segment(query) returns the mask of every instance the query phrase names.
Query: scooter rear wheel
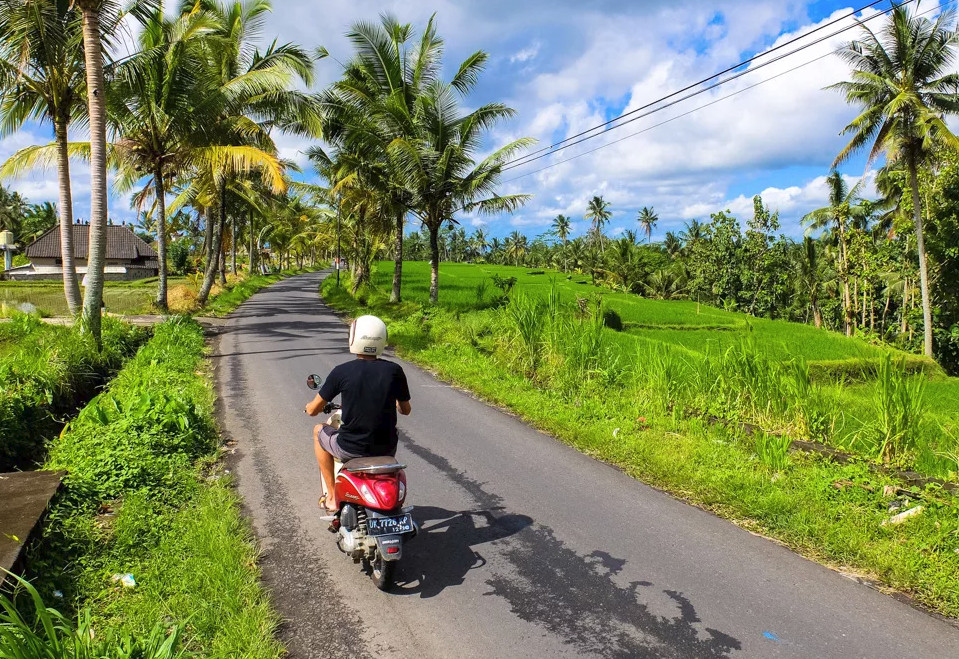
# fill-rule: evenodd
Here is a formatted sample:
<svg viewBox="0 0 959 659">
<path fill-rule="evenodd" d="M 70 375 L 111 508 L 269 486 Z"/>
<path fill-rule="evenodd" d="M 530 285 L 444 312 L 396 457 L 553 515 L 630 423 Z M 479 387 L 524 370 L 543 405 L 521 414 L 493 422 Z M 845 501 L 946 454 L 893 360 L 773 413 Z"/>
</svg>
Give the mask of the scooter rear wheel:
<svg viewBox="0 0 959 659">
<path fill-rule="evenodd" d="M 392 586 L 394 582 L 394 573 L 396 561 L 387 561 L 377 552 L 376 556 L 370 563 L 370 576 L 377 588 L 383 591 L 388 591 Z"/>
</svg>

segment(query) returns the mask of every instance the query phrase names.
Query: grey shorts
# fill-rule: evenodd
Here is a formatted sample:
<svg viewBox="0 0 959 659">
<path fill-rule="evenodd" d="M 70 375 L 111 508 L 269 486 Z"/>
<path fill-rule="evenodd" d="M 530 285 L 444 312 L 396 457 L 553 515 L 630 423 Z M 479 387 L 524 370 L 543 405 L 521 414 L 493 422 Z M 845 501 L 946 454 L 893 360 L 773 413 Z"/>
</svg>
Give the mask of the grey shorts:
<svg viewBox="0 0 959 659">
<path fill-rule="evenodd" d="M 330 426 L 323 426 L 318 434 L 318 440 L 322 448 L 341 462 L 345 462 L 349 460 L 360 456 L 354 455 L 344 451 L 340 447 L 337 442 L 337 437 L 340 431 Z"/>
</svg>

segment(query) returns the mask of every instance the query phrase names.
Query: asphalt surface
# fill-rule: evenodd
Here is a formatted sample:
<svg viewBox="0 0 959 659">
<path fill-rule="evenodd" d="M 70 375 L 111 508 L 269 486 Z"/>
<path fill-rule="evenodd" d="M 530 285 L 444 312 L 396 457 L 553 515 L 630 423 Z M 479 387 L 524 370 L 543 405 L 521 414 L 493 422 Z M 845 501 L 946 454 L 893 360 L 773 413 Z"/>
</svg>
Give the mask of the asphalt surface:
<svg viewBox="0 0 959 659">
<path fill-rule="evenodd" d="M 637 657 L 956 657 L 959 653 L 959 628 L 802 558 L 778 545 L 648 487 L 399 360 L 406 370 L 412 394 L 413 415 L 400 418 L 400 457 L 407 465 L 411 504 L 424 532 L 406 546 L 394 593 L 380 593 L 360 567 L 339 552 L 316 506 L 321 487 L 310 438 L 314 420 L 302 412 L 312 393 L 304 383 L 309 372 L 324 374 L 347 358 L 347 327 L 318 300 L 319 272 L 281 281 L 245 302 L 222 328 L 214 351 L 223 429 L 237 443 L 233 464 L 244 503 L 262 545 L 264 578 L 285 621 L 282 634 L 292 657 L 547 657 L 570 656 Z"/>
</svg>

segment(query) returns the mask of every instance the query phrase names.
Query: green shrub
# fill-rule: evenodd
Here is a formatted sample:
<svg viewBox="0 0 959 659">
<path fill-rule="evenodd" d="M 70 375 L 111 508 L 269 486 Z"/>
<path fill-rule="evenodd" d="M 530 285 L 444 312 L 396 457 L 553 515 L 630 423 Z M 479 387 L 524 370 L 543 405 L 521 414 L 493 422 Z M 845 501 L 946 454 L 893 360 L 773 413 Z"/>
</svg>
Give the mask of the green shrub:
<svg viewBox="0 0 959 659">
<path fill-rule="evenodd" d="M 624 325 L 620 315 L 615 310 L 609 309 L 603 312 L 603 322 L 604 326 L 614 331 L 619 332 L 623 331 Z"/>
<path fill-rule="evenodd" d="M 190 272 L 189 262 L 190 260 L 190 249 L 185 240 L 173 240 L 169 246 L 169 253 L 170 267 L 172 274 L 179 275 L 184 275 Z"/>
</svg>

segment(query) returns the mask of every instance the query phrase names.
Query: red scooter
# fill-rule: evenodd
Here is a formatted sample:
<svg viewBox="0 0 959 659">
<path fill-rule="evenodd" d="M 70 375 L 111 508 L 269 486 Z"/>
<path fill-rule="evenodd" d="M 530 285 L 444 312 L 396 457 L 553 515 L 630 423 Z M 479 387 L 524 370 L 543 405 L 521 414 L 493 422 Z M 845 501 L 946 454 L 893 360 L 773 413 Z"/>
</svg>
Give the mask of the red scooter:
<svg viewBox="0 0 959 659">
<path fill-rule="evenodd" d="M 407 492 L 405 466 L 390 456 L 351 459 L 345 463 L 335 460 L 334 502 L 338 510 L 332 515 L 329 530 L 337 535 L 337 547 L 358 563 L 363 563 L 377 587 L 385 591 L 393 585 L 395 567 L 402 557 L 404 541 L 416 535 L 418 529 L 412 517 L 413 506 L 402 507 Z M 327 422 L 334 427 L 339 428 L 342 413 L 339 405 L 328 403 L 323 412 L 331 415 Z M 320 376 L 312 373 L 307 379 L 308 388 L 317 390 L 322 381 Z M 324 494 L 328 494 L 323 482 Z"/>
</svg>

